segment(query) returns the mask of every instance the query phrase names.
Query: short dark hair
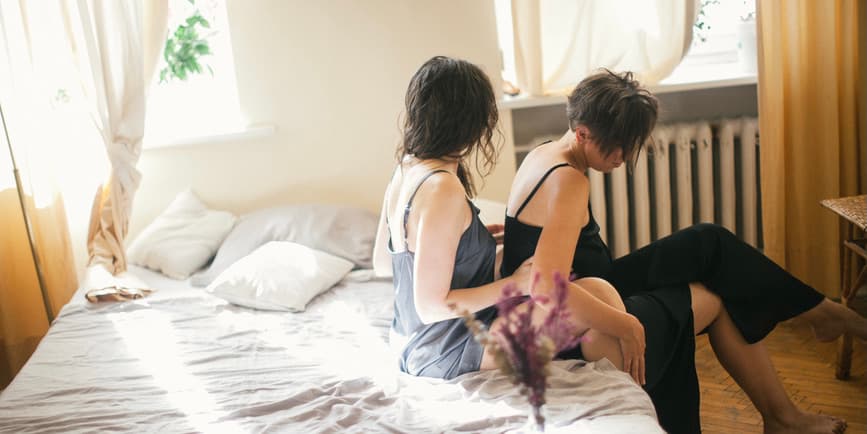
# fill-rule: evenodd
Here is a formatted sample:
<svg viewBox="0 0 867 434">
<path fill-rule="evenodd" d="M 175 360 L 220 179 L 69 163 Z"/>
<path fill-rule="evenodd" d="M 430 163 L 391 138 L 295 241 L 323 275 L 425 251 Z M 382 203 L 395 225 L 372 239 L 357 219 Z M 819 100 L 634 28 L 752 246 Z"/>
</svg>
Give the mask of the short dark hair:
<svg viewBox="0 0 867 434">
<path fill-rule="evenodd" d="M 604 68 L 602 71 L 586 77 L 577 85 L 568 98 L 567 111 L 570 129 L 574 130 L 581 124 L 589 129 L 592 138 L 598 145 L 603 153 L 607 155 L 619 148 L 623 150 L 623 159 L 633 163 L 655 126 L 658 114 L 658 100 L 634 79 L 632 72 L 616 73 Z"/>
<path fill-rule="evenodd" d="M 406 93 L 402 140 L 397 152 L 398 161 L 402 161 L 407 154 L 421 159 L 451 157 L 460 157 L 458 176 L 468 195 L 472 197 L 476 192 L 471 173 L 467 170 L 463 157 L 475 152 L 476 167 L 483 176 L 489 174 L 497 159 L 499 150 L 492 142 L 493 134 L 497 129 L 498 113 L 494 91 L 487 75 L 477 66 L 467 61 L 441 56 L 437 56 L 426 61 L 412 77 Z"/>
</svg>

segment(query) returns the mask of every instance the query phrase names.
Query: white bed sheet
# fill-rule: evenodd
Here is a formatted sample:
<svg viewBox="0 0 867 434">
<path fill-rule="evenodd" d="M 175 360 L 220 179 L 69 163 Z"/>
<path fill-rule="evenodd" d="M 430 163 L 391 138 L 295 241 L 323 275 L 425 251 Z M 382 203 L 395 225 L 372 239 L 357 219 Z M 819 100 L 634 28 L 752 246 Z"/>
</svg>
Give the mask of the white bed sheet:
<svg viewBox="0 0 867 434">
<path fill-rule="evenodd" d="M 499 373 L 492 371 L 472 373 L 447 381 L 412 377 L 398 372 L 386 342 L 392 313 L 392 285 L 391 281 L 345 282 L 315 299 L 304 313 L 263 312 L 235 306 L 190 285 L 135 266 L 130 269 L 128 283 L 137 279 L 158 290 L 147 298 L 132 302 L 91 305 L 84 300 L 82 288 L 66 305 L 29 361 L 0 397 L 0 432 L 87 432 L 100 431 L 163 432 L 502 432 L 520 430 L 527 425 L 527 400 Z M 661 433 L 650 399 L 630 378 L 605 360 L 595 363 L 556 361 L 552 366 L 545 410 L 548 432 Z"/>
</svg>

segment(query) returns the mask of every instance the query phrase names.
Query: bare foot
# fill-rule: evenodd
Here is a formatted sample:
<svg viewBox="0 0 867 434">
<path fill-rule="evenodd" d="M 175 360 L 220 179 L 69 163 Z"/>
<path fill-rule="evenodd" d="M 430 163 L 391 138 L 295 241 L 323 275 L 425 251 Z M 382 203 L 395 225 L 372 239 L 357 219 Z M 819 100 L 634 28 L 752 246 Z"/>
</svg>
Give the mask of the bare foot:
<svg viewBox="0 0 867 434">
<path fill-rule="evenodd" d="M 854 336 L 867 341 L 867 319 L 861 316 L 853 310 L 826 298 L 822 303 L 810 311 L 808 318 L 816 339 L 821 342 L 826 342 L 831 341 L 837 338 L 845 332 L 849 332 Z"/>
<path fill-rule="evenodd" d="M 797 433 L 804 434 L 838 434 L 842 433 L 846 430 L 847 424 L 844 420 L 829 415 L 804 413 L 799 411 L 796 415 L 783 422 L 768 420 L 764 420 L 764 434 L 793 434 Z"/>
</svg>

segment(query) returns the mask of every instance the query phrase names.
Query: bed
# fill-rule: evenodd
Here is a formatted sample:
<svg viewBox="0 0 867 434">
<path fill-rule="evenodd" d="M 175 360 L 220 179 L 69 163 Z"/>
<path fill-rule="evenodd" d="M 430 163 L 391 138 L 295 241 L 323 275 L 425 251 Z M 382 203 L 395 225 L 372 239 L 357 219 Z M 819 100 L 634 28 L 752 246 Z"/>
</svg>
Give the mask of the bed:
<svg viewBox="0 0 867 434">
<path fill-rule="evenodd" d="M 370 270 L 353 271 L 298 312 L 264 311 L 236 305 L 191 284 L 190 279 L 178 280 L 135 265 L 115 283 L 155 289 L 149 296 L 137 300 L 94 304 L 85 301 L 85 291 L 95 283 L 87 280 L 60 313 L 28 362 L 0 397 L 0 432 L 301 432 L 308 433 L 331 432 L 516 432 L 527 426 L 528 409 L 525 397 L 497 371 L 469 373 L 449 381 L 413 377 L 400 373 L 387 341 L 392 314 L 393 282 L 372 277 Z M 552 364 L 545 411 L 547 432 L 661 433 L 650 399 L 629 377 L 604 360 L 592 364 L 581 361 L 556 361 Z"/>
</svg>

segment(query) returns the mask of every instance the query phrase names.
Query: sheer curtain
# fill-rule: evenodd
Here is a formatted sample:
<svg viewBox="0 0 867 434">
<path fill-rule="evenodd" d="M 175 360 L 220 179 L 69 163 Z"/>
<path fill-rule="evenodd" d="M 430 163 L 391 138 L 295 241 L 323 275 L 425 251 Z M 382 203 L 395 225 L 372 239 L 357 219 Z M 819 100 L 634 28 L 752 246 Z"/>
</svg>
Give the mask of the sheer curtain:
<svg viewBox="0 0 867 434">
<path fill-rule="evenodd" d="M 535 96 L 567 93 L 584 77 L 596 69 L 603 67 L 620 71 L 632 70 L 644 85 L 653 85 L 668 76 L 687 52 L 692 40 L 692 29 L 698 10 L 698 0 L 512 0 L 512 11 L 517 83 L 524 93 Z"/>
<path fill-rule="evenodd" d="M 140 155 L 145 123 L 145 107 L 147 88 L 151 81 L 165 40 L 168 12 L 167 0 L 144 1 L 130 0 L 71 0 L 63 2 L 70 47 L 75 55 L 75 61 L 94 124 L 100 133 L 111 166 L 108 178 L 98 190 L 93 205 L 88 236 L 89 264 L 101 264 L 114 275 L 127 269 L 124 241 L 128 230 L 130 211 L 141 176 L 136 167 Z"/>
<path fill-rule="evenodd" d="M 68 96 L 59 80 L 65 70 L 54 67 L 60 59 L 47 49 L 58 41 L 50 36 L 50 26 L 61 24 L 58 16 L 44 13 L 47 2 L 23 2 L 16 0 L 0 0 L 0 99 L 6 127 L 0 129 L 0 247 L 0 388 L 5 387 L 32 353 L 49 326 L 49 315 L 55 315 L 67 301 L 78 285 L 68 226 L 65 205 L 60 193 L 58 174 L 68 162 L 68 150 L 77 144 L 71 141 L 59 111 L 53 108 Z M 16 185 L 12 162 L 14 156 L 21 184 L 21 197 Z M 28 219 L 34 254 L 25 223 L 25 210 Z M 52 3 L 56 13 L 58 4 Z"/>
<path fill-rule="evenodd" d="M 810 0 L 759 0 L 758 8 L 759 75 L 758 80 L 761 143 L 760 153 L 764 249 L 768 256 L 798 277 L 831 297 L 840 295 L 840 218 L 819 205 L 819 200 L 866 193 L 864 167 L 867 149 L 863 133 L 867 127 L 864 108 L 864 52 L 865 2 L 857 0 L 833 0 L 817 2 Z"/>
</svg>

